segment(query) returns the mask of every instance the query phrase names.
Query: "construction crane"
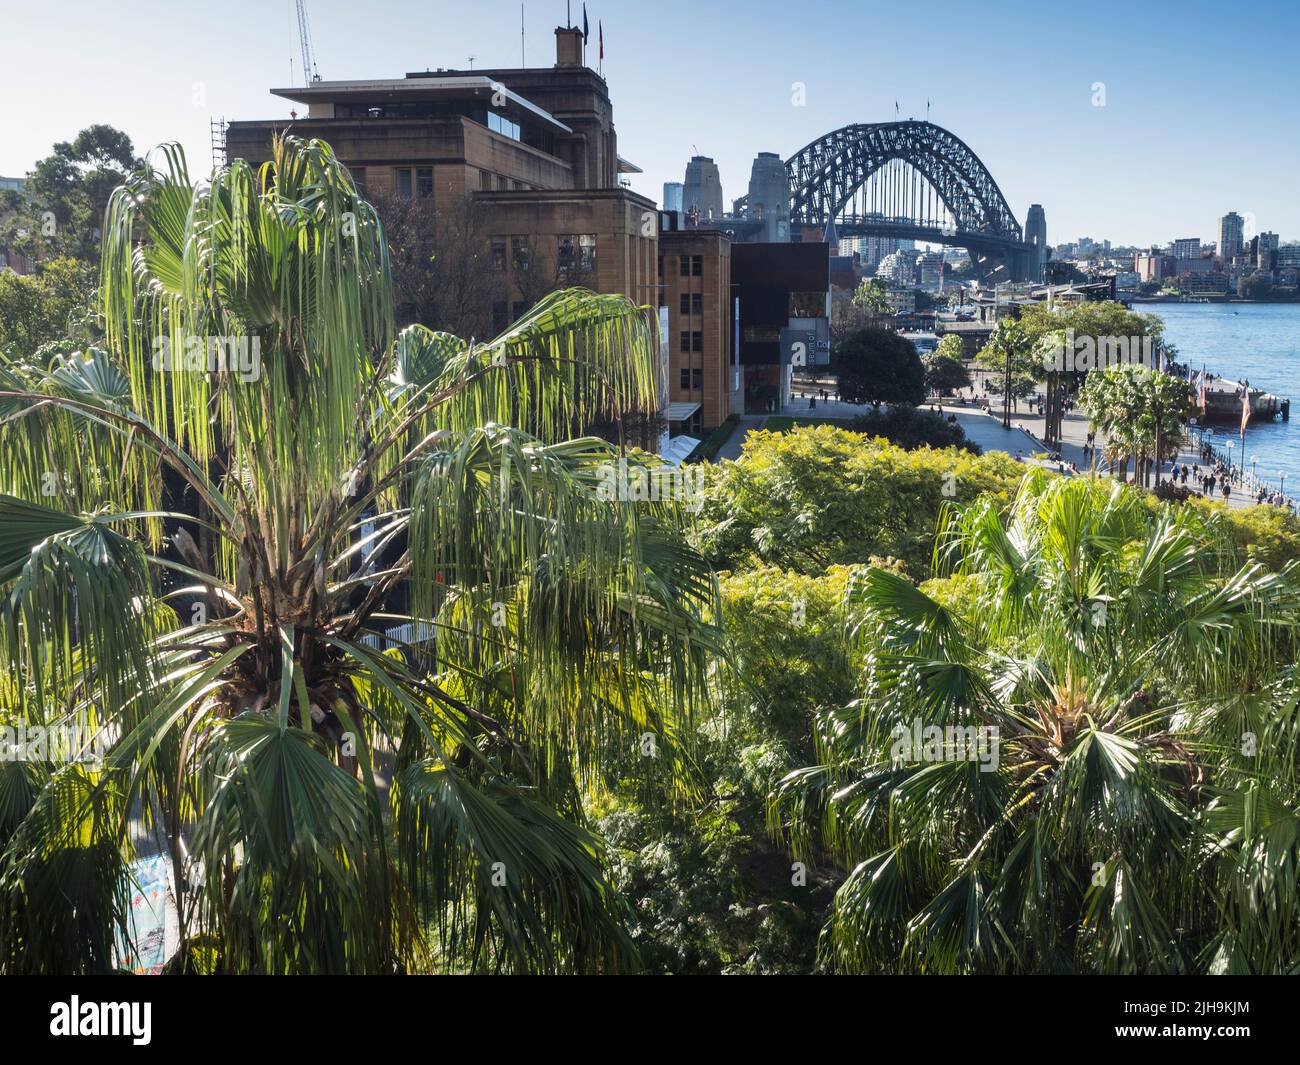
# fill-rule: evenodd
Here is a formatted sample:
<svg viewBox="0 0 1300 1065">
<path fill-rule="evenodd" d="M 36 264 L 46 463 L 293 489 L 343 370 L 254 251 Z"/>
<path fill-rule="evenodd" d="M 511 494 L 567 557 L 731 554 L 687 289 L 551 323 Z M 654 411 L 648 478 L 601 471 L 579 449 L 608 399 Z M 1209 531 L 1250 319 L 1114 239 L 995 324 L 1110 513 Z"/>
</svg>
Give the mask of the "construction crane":
<svg viewBox="0 0 1300 1065">
<path fill-rule="evenodd" d="M 313 52 L 309 25 L 304 0 L 296 0 L 298 27 L 301 51 L 303 75 L 306 81 L 321 81 L 320 76 L 316 68 Z"/>
</svg>

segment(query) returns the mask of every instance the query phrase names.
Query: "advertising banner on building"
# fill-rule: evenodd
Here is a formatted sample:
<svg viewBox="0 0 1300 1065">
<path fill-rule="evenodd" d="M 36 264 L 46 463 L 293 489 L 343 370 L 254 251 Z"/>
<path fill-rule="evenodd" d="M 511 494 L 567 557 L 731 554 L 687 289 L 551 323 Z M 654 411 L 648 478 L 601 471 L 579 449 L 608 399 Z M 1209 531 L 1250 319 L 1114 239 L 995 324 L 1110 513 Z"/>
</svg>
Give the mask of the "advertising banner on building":
<svg viewBox="0 0 1300 1065">
<path fill-rule="evenodd" d="M 828 320 L 824 318 L 791 318 L 788 327 L 780 331 L 780 340 L 783 365 L 789 365 L 797 371 L 805 367 L 828 366 L 830 361 L 830 350 Z"/>
</svg>

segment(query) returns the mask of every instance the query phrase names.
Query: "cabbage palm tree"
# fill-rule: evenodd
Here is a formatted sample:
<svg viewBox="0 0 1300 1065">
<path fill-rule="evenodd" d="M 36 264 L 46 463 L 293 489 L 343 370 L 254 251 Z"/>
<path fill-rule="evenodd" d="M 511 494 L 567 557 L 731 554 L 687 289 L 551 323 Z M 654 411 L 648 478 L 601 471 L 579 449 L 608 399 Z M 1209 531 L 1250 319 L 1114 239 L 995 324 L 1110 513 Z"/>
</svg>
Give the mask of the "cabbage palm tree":
<svg viewBox="0 0 1300 1065">
<path fill-rule="evenodd" d="M 1300 968 L 1300 802 L 1293 630 L 1298 598 L 1289 577 L 1240 560 L 1220 527 L 1188 510 L 1156 509 L 1119 485 L 1054 478 L 1036 470 L 1026 479 L 1005 520 L 987 500 L 954 509 L 940 530 L 936 555 L 952 574 L 923 589 L 884 569 L 867 569 L 847 594 L 862 668 L 862 697 L 819 721 L 820 761 L 783 781 L 773 808 L 801 856 L 828 855 L 848 870 L 824 936 L 824 961 L 836 970 L 932 972 L 1279 972 Z"/>
<path fill-rule="evenodd" d="M 134 841 L 150 836 L 172 862 L 182 943 L 170 966 L 181 972 L 383 972 L 437 969 L 608 970 L 636 963 L 583 806 L 608 767 L 682 775 L 681 726 L 704 695 L 716 591 L 711 571 L 683 542 L 677 503 L 624 500 L 601 489 L 621 449 L 578 432 L 596 419 L 655 409 L 657 368 L 650 320 L 624 297 L 569 289 L 548 296 L 500 336 L 484 343 L 413 327 L 393 337 L 388 251 L 380 221 L 325 144 L 285 139 L 262 169 L 237 161 L 194 186 L 175 149 L 116 191 L 106 216 L 100 299 L 105 345 L 43 366 L 0 366 L 0 581 L 4 625 L 3 724 L 53 726 L 75 720 L 91 730 L 93 761 L 0 761 L 0 971 L 103 972 L 119 962 Z M 647 733 L 657 760 L 632 758 Z"/>
<path fill-rule="evenodd" d="M 1176 456 L 1185 427 L 1194 407 L 1191 385 L 1180 378 L 1137 364 L 1122 364 L 1095 369 L 1089 373 L 1080 392 L 1080 405 L 1087 414 L 1093 427 L 1104 430 L 1115 453 L 1124 457 L 1122 472 L 1127 470 L 1128 454 L 1133 456 L 1135 479 L 1144 484 L 1153 458 L 1163 461 Z"/>
</svg>

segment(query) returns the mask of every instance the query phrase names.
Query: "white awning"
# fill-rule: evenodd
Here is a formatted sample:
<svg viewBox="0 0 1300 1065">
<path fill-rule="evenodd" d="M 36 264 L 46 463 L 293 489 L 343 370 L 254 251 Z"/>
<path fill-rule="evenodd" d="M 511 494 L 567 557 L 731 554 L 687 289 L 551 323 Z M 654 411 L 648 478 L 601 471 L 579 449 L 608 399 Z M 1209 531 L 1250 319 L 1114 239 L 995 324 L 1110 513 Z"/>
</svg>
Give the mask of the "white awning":
<svg viewBox="0 0 1300 1065">
<path fill-rule="evenodd" d="M 683 460 L 693 452 L 700 442 L 699 439 L 690 436 L 682 435 L 670 439 L 660 448 L 660 458 L 669 464 L 675 466 L 680 465 Z"/>
<path fill-rule="evenodd" d="M 671 422 L 680 422 L 686 420 L 700 410 L 701 404 L 685 402 L 669 403 L 667 414 L 667 420 Z"/>
</svg>

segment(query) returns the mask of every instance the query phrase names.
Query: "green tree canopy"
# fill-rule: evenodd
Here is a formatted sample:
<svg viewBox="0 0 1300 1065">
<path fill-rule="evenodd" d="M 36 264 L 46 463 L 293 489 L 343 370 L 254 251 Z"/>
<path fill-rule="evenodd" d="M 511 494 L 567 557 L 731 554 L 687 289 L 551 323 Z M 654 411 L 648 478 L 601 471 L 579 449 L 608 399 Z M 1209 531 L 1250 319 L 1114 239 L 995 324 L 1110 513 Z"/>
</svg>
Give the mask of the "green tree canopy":
<svg viewBox="0 0 1300 1065">
<path fill-rule="evenodd" d="M 1076 336 L 1109 337 L 1150 337 L 1157 341 L 1163 339 L 1163 320 L 1156 314 L 1132 311 L 1117 301 L 1083 301 L 1075 303 L 1058 303 L 1036 302 L 1025 305 L 1020 312 L 1019 323 L 1032 340 L 1037 341 L 1059 330 L 1072 329 Z"/>
<path fill-rule="evenodd" d="M 94 269 L 87 264 L 70 258 L 58 258 L 40 264 L 34 275 L 19 275 L 9 271 L 0 272 L 0 352 L 12 359 L 41 361 L 39 355 L 42 348 L 56 342 L 78 346 L 89 344 L 96 334 L 94 318 L 89 306 L 95 280 Z"/>
<path fill-rule="evenodd" d="M 1255 273 L 1240 279 L 1237 287 L 1238 295 L 1246 299 L 1267 300 L 1271 295 L 1273 290 L 1272 279 L 1265 273 Z"/>
<path fill-rule="evenodd" d="M 961 360 L 962 342 L 960 338 L 950 333 L 942 338 L 934 351 L 921 357 L 925 370 L 925 381 L 927 389 L 945 394 L 952 393 L 971 386 L 971 375 Z"/>
<path fill-rule="evenodd" d="M 700 548 L 719 568 L 734 569 L 761 562 L 812 575 L 821 574 L 829 565 L 865 563 L 873 556 L 899 558 L 913 575 L 929 574 L 934 525 L 945 502 L 973 499 L 983 491 L 1005 499 L 1024 473 L 1024 467 L 1002 452 L 976 456 L 964 450 L 920 448 L 912 451 L 844 429 L 827 425 L 795 429 L 787 433 L 759 432 L 748 435 L 739 460 L 712 467 L 698 522 Z"/>
<path fill-rule="evenodd" d="M 976 365 L 988 372 L 984 383 L 989 392 L 1001 395 L 1005 389 L 1009 370 L 1010 390 L 1013 396 L 1022 398 L 1032 393 L 1043 374 L 1042 358 L 1039 352 L 1038 338 L 1032 334 L 1016 319 L 1007 317 L 998 322 L 985 345 L 976 355 Z"/>
<path fill-rule="evenodd" d="M 832 359 L 832 368 L 837 374 L 840 399 L 857 404 L 904 403 L 914 405 L 921 403 L 925 397 L 925 370 L 913 344 L 898 334 L 884 329 L 866 328 L 852 335 L 838 345 Z"/>
<path fill-rule="evenodd" d="M 893 309 L 888 296 L 888 290 L 885 282 L 878 278 L 864 279 L 859 284 L 853 295 L 853 301 L 855 305 L 873 314 L 888 314 Z"/>
<path fill-rule="evenodd" d="M 140 162 L 127 135 L 111 126 L 99 124 L 84 128 L 71 142 L 55 143 L 52 154 L 38 161 L 28 176 L 23 193 L 9 192 L 0 206 L 0 241 L 39 260 L 59 256 L 68 256 L 92 263 L 99 263 L 100 228 L 111 194 Z"/>
</svg>

